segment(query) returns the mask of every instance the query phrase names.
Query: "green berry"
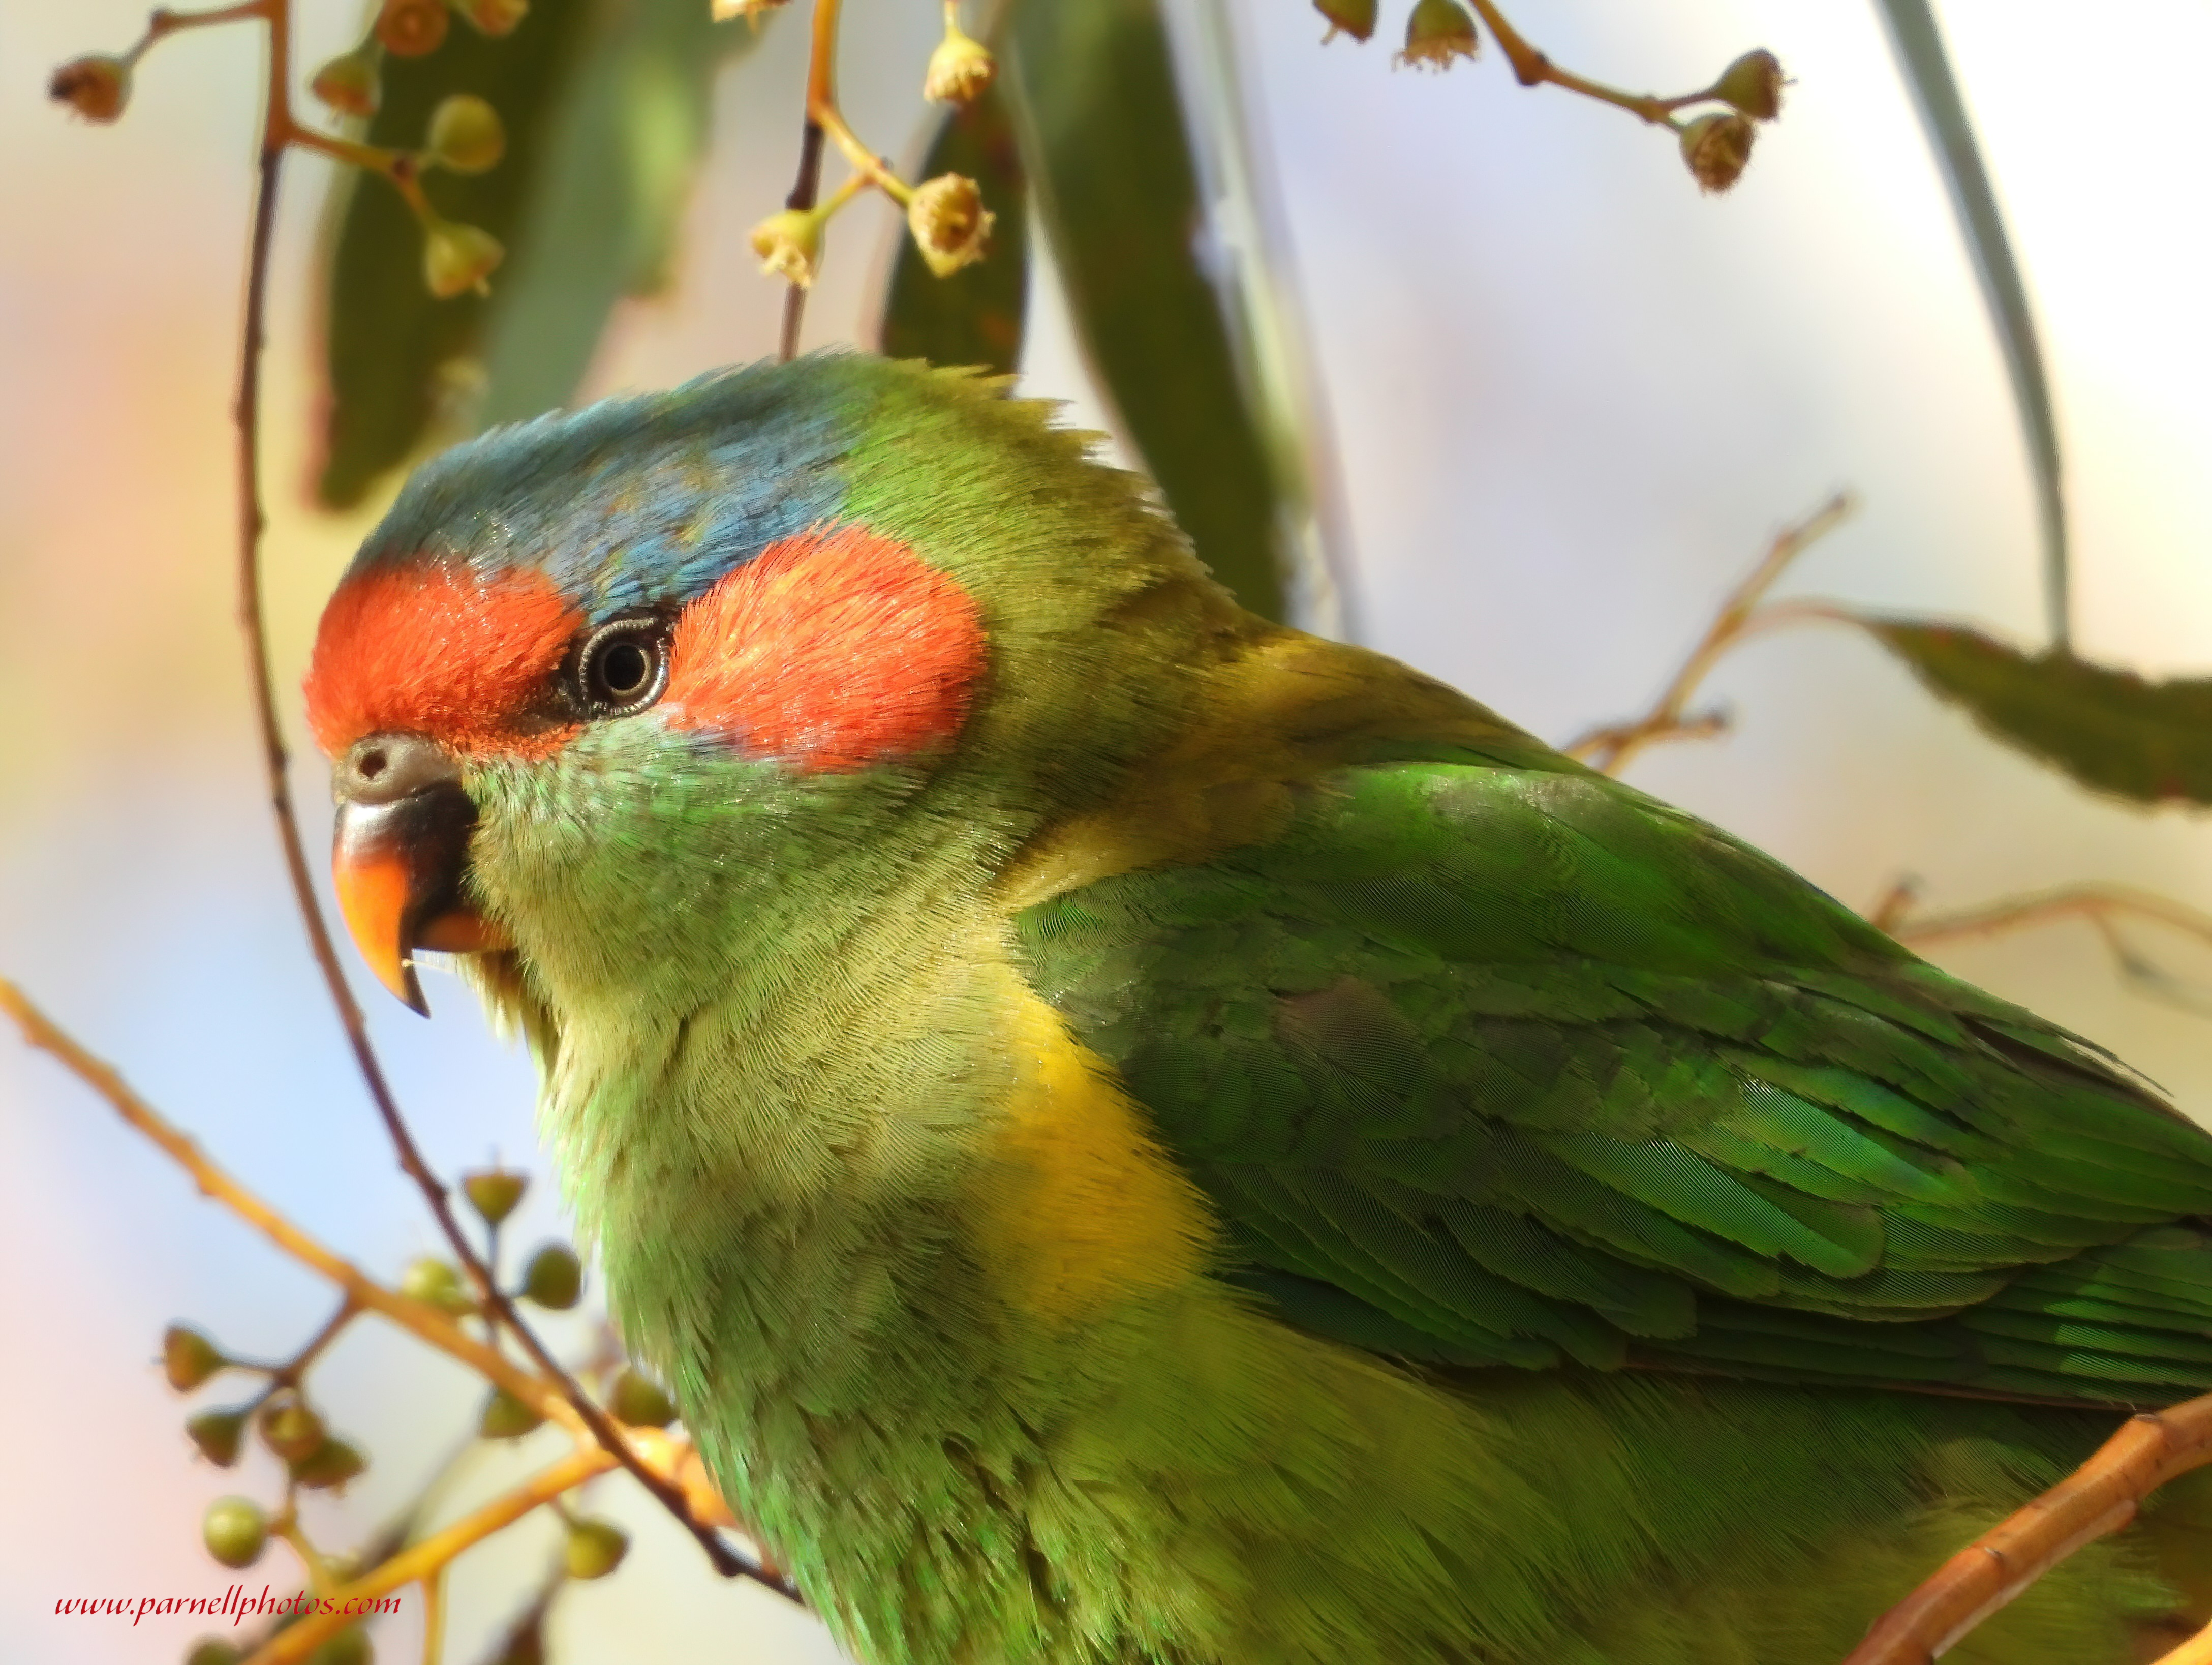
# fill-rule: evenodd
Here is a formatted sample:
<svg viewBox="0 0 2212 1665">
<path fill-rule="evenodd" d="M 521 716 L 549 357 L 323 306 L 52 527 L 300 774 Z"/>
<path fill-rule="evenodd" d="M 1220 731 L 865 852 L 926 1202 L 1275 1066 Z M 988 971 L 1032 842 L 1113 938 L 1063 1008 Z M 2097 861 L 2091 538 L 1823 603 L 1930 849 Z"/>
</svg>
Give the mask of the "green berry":
<svg viewBox="0 0 2212 1665">
<path fill-rule="evenodd" d="M 237 1665 L 246 1656 L 235 1645 L 219 1638 L 204 1638 L 194 1644 L 185 1656 L 184 1665 Z"/>
<path fill-rule="evenodd" d="M 479 1436 L 487 1438 L 507 1439 L 522 1437 L 543 1424 L 543 1415 L 504 1389 L 495 1389 L 489 1400 L 480 1418 Z"/>
<path fill-rule="evenodd" d="M 452 172 L 465 174 L 482 173 L 496 165 L 504 153 L 505 137 L 501 121 L 493 106 L 481 96 L 459 92 L 445 97 L 434 109 L 427 134 L 425 149 L 431 161 Z"/>
<path fill-rule="evenodd" d="M 625 1366 L 616 1378 L 609 1395 L 609 1407 L 617 1420 L 631 1426 L 664 1428 L 677 1419 L 678 1410 L 663 1389 L 633 1367 Z"/>
<path fill-rule="evenodd" d="M 49 81 L 49 97 L 67 104 L 88 119 L 99 123 L 114 122 L 127 106 L 131 86 L 131 66 L 126 61 L 109 55 L 94 55 L 77 59 L 56 68 Z"/>
<path fill-rule="evenodd" d="M 1737 182 L 1749 160 L 1757 131 L 1747 116 L 1733 110 L 1726 113 L 1711 113 L 1694 118 L 1681 131 L 1680 142 L 1683 159 L 1704 192 L 1724 192 Z"/>
<path fill-rule="evenodd" d="M 264 1442 L 277 1456 L 289 1462 L 303 1459 L 315 1452 L 327 1439 L 327 1431 L 319 1416 L 301 1399 L 288 1393 L 271 1399 L 262 1409 L 258 1419 L 258 1430 Z"/>
<path fill-rule="evenodd" d="M 312 1490 L 339 1489 L 366 1470 L 367 1460 L 363 1453 L 349 1441 L 334 1437 L 325 1438 L 319 1445 L 303 1456 L 290 1460 L 288 1465 L 290 1478 L 297 1486 Z"/>
<path fill-rule="evenodd" d="M 165 1330 L 162 1339 L 163 1369 L 171 1388 L 179 1393 L 191 1392 L 227 1365 L 230 1362 L 204 1334 L 186 1326 L 173 1323 Z"/>
<path fill-rule="evenodd" d="M 239 1407 L 203 1412 L 187 1419 L 185 1430 L 202 1455 L 217 1467 L 228 1468 L 238 1459 L 246 1417 L 246 1409 Z"/>
<path fill-rule="evenodd" d="M 327 61 L 316 70 L 310 82 L 311 91 L 319 101 L 338 112 L 358 118 L 374 116 L 380 102 L 380 64 L 368 51 L 355 51 Z"/>
<path fill-rule="evenodd" d="M 553 1243 L 540 1248 L 527 1264 L 520 1292 L 523 1297 L 551 1310 L 564 1310 L 575 1305 L 580 1297 L 582 1272 L 577 1255 L 564 1243 Z"/>
<path fill-rule="evenodd" d="M 217 1499 L 210 1505 L 203 1519 L 203 1538 L 209 1553 L 221 1564 L 234 1570 L 251 1565 L 261 1554 L 268 1537 L 268 1519 L 260 1506 L 244 1497 L 230 1496 Z"/>
<path fill-rule="evenodd" d="M 1729 66 L 1714 87 L 1713 96 L 1756 120 L 1773 120 L 1778 116 L 1784 79 L 1778 60 L 1772 52 L 1761 49 L 1743 54 Z"/>
<path fill-rule="evenodd" d="M 1377 0 L 1312 0 L 1316 9 L 1330 26 L 1329 34 L 1324 38 L 1324 45 L 1340 33 L 1349 34 L 1358 41 L 1364 42 L 1371 36 L 1376 26 L 1378 8 Z"/>
<path fill-rule="evenodd" d="M 468 292 L 489 293 L 488 277 L 504 258 L 504 248 L 496 239 L 476 226 L 438 220 L 426 228 L 424 251 L 424 276 L 427 288 L 439 299 L 450 299 Z"/>
<path fill-rule="evenodd" d="M 497 1226 L 513 1212 L 527 1189 L 528 1176 L 518 1171 L 498 1168 L 472 1171 L 462 1176 L 462 1188 L 472 1207 L 488 1224 Z"/>
<path fill-rule="evenodd" d="M 1455 0 L 1418 0 L 1408 19 L 1405 47 L 1397 56 L 1398 64 L 1445 70 L 1458 58 L 1474 58 L 1480 44 L 1474 18 Z"/>
<path fill-rule="evenodd" d="M 458 1270 L 446 1261 L 426 1255 L 411 1261 L 403 1273 L 399 1285 L 400 1293 L 455 1316 L 473 1312 L 476 1306 Z"/>
<path fill-rule="evenodd" d="M 626 1554 L 629 1544 L 627 1534 L 611 1522 L 595 1518 L 574 1521 L 568 1528 L 564 1547 L 564 1563 L 569 1577 L 580 1580 L 596 1579 L 615 1571 Z"/>
</svg>

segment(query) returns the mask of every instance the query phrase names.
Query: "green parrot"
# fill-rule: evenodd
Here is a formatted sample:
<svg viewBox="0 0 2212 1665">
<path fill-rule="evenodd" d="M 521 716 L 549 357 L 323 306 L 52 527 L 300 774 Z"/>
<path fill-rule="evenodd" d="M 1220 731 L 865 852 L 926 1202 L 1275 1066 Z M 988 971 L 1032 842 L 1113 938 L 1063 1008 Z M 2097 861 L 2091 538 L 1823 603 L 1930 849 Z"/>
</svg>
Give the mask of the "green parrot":
<svg viewBox="0 0 2212 1665">
<path fill-rule="evenodd" d="M 2081 1460 L 2134 1408 L 2212 1387 L 2212 1140 L 2092 1045 L 1928 966 L 1807 882 L 1707 824 L 1577 764 L 1454 690 L 1382 656 L 1261 621 L 1213 583 L 1144 487 L 993 382 L 847 355 L 741 369 L 490 434 L 426 464 L 354 561 L 323 617 L 307 685 L 313 731 L 336 766 L 337 890 L 364 957 L 418 1011 L 416 951 L 444 949 L 535 1055 L 546 1133 L 628 1346 L 665 1379 L 724 1495 L 863 1665 L 1830 1665 L 1924 1574 Z M 2120 1665 L 2206 1616 L 2212 1498 L 2183 1483 L 1985 1624 L 1953 1656 L 2013 1665 Z"/>
</svg>

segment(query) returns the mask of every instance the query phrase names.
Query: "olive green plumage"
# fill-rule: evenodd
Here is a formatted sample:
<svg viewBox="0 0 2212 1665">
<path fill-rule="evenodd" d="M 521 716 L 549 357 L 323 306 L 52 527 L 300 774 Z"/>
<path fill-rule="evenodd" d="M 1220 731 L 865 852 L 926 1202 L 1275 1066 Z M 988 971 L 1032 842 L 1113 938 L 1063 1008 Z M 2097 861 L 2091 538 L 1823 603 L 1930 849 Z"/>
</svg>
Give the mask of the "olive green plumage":
<svg viewBox="0 0 2212 1665">
<path fill-rule="evenodd" d="M 1689 817 L 1587 771 L 1457 695 L 1379 657 L 1282 632 L 1234 609 L 1134 485 L 982 385 L 854 358 L 751 371 L 561 428 L 512 434 L 443 473 L 410 513 L 458 540 L 511 476 L 574 549 L 606 548 L 623 479 L 694 472 L 730 495 L 788 490 L 796 465 L 714 476 L 694 427 L 758 457 L 803 433 L 839 520 L 899 539 L 974 599 L 988 663 L 950 750 L 823 775 L 671 726 L 653 709 L 589 726 L 554 757 L 472 757 L 474 898 L 515 940 L 473 974 L 539 1053 L 548 1128 L 632 1348 L 666 1374 L 719 1482 L 859 1659 L 872 1665 L 1822 1665 L 1963 1541 L 2068 1470 L 2134 1405 L 2212 1386 L 2212 1143 L 2094 1049 L 1925 965 L 1784 868 Z M 2076 1558 L 1957 1651 L 1993 1665 L 2119 1665 L 2137 1628 L 2185 1614 L 2203 1512 L 2193 1494 Z"/>
</svg>

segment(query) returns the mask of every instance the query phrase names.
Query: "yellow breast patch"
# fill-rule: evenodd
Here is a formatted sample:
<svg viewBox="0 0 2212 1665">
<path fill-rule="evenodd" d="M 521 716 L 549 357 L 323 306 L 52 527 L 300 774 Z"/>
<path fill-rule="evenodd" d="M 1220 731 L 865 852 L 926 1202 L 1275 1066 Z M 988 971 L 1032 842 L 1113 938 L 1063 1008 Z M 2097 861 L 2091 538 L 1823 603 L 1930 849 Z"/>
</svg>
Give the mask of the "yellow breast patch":
<svg viewBox="0 0 2212 1665">
<path fill-rule="evenodd" d="M 1010 975 L 1008 1043 L 1016 1061 L 1016 1075 L 980 1173 L 979 1245 L 1016 1305 L 1037 1316 L 1062 1322 L 1182 1284 L 1199 1273 L 1215 1231 L 1206 1201 L 1159 1147 L 1110 1066 L 1073 1039 L 1059 1014 Z"/>
</svg>

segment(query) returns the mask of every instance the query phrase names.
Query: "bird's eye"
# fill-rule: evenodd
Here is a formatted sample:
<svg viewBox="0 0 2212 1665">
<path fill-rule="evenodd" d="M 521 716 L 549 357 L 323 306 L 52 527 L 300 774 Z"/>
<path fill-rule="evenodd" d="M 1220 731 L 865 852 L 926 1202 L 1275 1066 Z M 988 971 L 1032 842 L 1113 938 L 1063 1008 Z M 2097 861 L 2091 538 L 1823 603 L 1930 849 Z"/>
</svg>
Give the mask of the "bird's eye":
<svg viewBox="0 0 2212 1665">
<path fill-rule="evenodd" d="M 665 690 L 667 677 L 665 626 L 657 616 L 621 617 L 599 626 L 584 641 L 575 659 L 574 690 L 580 706 L 589 717 L 602 718 L 629 714 L 652 704 Z"/>
</svg>

